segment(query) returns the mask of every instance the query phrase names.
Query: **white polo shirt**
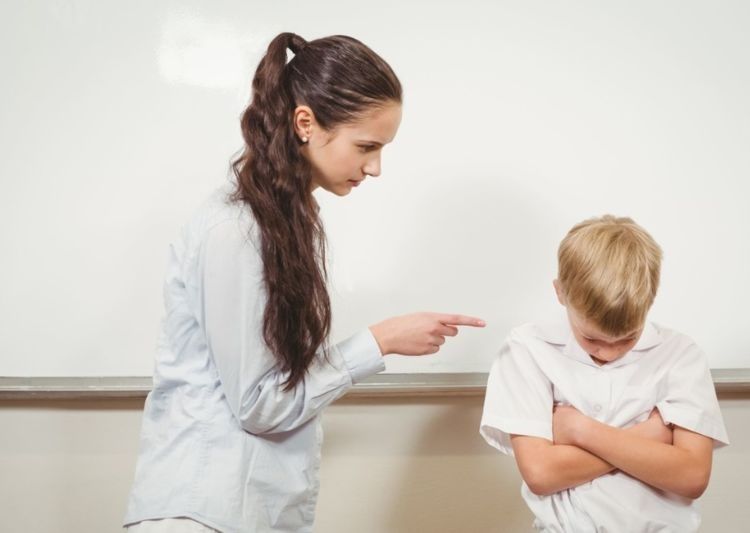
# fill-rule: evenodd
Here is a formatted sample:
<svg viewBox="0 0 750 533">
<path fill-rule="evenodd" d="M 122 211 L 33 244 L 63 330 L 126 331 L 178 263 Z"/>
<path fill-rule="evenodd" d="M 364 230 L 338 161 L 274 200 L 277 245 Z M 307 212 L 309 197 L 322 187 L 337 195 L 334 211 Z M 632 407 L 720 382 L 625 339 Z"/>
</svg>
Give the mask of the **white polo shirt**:
<svg viewBox="0 0 750 533">
<path fill-rule="evenodd" d="M 544 438 L 553 441 L 552 412 L 554 404 L 571 405 L 584 414 L 610 426 L 625 428 L 646 420 L 652 409 L 657 406 L 663 420 L 712 438 L 716 447 L 729 443 L 705 355 L 687 336 L 651 323 L 647 324 L 641 337 L 632 350 L 619 359 L 601 366 L 597 365 L 576 341 L 566 317 L 549 324 L 526 324 L 513 330 L 504 344 L 490 371 L 480 432 L 490 445 L 509 455 L 513 455 L 510 434 L 517 434 Z M 546 496 L 536 496 L 523 482 L 522 495 L 536 517 L 534 527 L 547 532 L 640 532 L 651 531 L 683 533 L 698 530 L 700 515 L 695 501 L 655 489 L 621 471 L 614 471 L 584 484 Z"/>
</svg>

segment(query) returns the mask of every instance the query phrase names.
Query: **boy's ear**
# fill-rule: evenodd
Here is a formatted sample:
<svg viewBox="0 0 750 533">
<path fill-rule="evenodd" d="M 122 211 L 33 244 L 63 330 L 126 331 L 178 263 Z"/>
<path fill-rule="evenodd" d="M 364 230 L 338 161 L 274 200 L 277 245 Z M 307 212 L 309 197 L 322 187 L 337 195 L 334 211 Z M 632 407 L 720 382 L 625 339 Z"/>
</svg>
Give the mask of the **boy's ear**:
<svg viewBox="0 0 750 533">
<path fill-rule="evenodd" d="M 557 297 L 558 300 L 561 305 L 566 306 L 566 300 L 565 295 L 562 289 L 562 287 L 558 279 L 554 279 L 553 284 Z"/>
</svg>

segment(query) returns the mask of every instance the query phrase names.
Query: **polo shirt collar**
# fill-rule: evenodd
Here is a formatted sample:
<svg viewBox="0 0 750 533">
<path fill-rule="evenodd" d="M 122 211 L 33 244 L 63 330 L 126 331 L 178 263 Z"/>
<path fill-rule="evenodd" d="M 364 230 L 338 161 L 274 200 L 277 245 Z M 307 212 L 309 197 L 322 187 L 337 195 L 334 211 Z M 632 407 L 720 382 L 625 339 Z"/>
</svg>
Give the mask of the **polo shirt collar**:
<svg viewBox="0 0 750 533">
<path fill-rule="evenodd" d="M 662 340 L 659 330 L 653 323 L 647 321 L 641 336 L 635 346 L 620 359 L 604 365 L 598 365 L 580 345 L 576 340 L 570 327 L 567 316 L 564 312 L 560 317 L 548 322 L 537 324 L 536 328 L 539 338 L 550 344 L 561 346 L 563 354 L 587 365 L 599 368 L 613 368 L 625 365 L 636 361 L 642 357 L 646 351 L 660 344 Z"/>
</svg>

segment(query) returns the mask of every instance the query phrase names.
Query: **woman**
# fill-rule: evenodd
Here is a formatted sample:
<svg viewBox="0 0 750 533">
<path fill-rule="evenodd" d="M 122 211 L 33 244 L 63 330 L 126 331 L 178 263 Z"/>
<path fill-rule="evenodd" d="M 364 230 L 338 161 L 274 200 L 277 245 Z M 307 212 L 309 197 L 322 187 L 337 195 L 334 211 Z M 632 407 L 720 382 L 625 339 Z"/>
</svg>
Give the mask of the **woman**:
<svg viewBox="0 0 750 533">
<path fill-rule="evenodd" d="M 327 346 L 331 317 L 325 270 L 325 238 L 313 192 L 317 186 L 343 197 L 368 176 L 380 175 L 380 150 L 394 138 L 401 118 L 401 85 L 389 65 L 356 39 L 337 35 L 308 42 L 293 33 L 282 33 L 272 41 L 253 79 L 253 99 L 240 120 L 246 148 L 233 164 L 236 181 L 230 190 L 221 190 L 202 207 L 172 246 L 165 288 L 166 316 L 156 358 L 153 389 L 146 400 L 139 458 L 125 522 L 133 531 L 311 532 L 318 486 L 321 434 L 319 416 L 321 410 L 357 382 L 384 369 L 382 356 L 392 353 L 415 355 L 436 353 L 447 337 L 457 335 L 457 325 L 483 326 L 480 320 L 464 316 L 421 313 L 391 318 L 367 328 L 335 346 Z M 296 55 L 287 64 L 287 48 Z"/>
</svg>

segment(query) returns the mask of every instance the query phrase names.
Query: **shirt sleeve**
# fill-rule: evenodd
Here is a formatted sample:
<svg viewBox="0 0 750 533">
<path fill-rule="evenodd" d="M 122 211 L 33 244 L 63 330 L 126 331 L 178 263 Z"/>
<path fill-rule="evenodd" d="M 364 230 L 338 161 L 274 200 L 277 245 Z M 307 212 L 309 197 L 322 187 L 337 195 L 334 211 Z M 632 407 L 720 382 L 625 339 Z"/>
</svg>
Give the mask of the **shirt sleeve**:
<svg viewBox="0 0 750 533">
<path fill-rule="evenodd" d="M 302 380 L 292 390 L 283 390 L 288 373 L 280 371 L 275 358 L 263 340 L 262 325 L 265 302 L 262 261 L 249 233 L 237 219 L 220 223 L 209 230 L 200 252 L 200 274 L 203 328 L 208 349 L 218 372 L 218 377 L 232 412 L 245 430 L 255 434 L 275 433 L 292 430 L 307 422 L 354 384 L 368 376 L 384 370 L 384 363 L 377 343 L 370 331 L 366 329 L 327 350 L 327 354 L 321 349 Z"/>
<path fill-rule="evenodd" d="M 491 368 L 489 375 L 482 418 L 480 425 L 480 433 L 490 445 L 509 455 L 514 455 L 509 436 L 514 434 L 538 437 L 553 441 L 552 426 L 553 400 L 552 385 L 531 354 L 525 340 L 514 331 L 502 346 Z"/>
<path fill-rule="evenodd" d="M 714 439 L 715 448 L 730 444 L 718 402 L 713 382 L 705 355 L 695 344 L 691 343 L 685 348 L 681 350 L 669 372 L 665 397 L 656 404 L 664 423 L 670 423 Z"/>
</svg>

